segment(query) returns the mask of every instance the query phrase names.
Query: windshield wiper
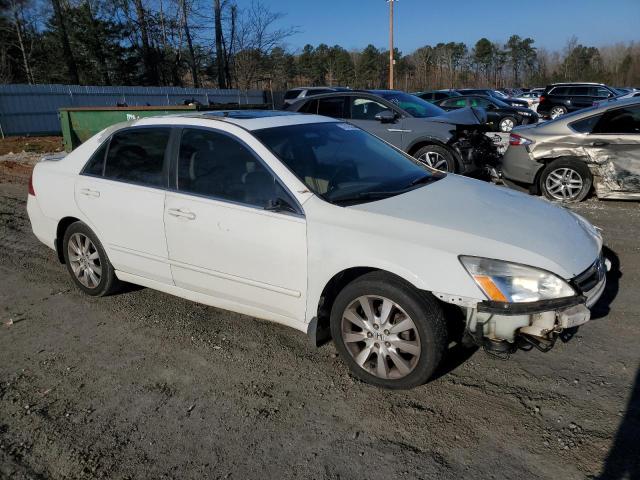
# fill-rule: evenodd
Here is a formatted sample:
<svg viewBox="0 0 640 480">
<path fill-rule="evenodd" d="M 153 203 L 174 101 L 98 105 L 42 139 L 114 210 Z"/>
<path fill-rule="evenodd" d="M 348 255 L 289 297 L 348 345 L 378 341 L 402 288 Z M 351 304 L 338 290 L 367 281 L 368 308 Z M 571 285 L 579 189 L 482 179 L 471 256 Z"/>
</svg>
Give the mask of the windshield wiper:
<svg viewBox="0 0 640 480">
<path fill-rule="evenodd" d="M 379 191 L 361 192 L 356 194 L 343 196 L 336 199 L 331 200 L 330 199 L 331 203 L 338 204 L 353 202 L 358 202 L 364 200 L 374 200 L 381 199 L 400 194 L 405 192 L 407 190 L 402 190 L 400 191 L 389 191 L 385 192 Z"/>
<path fill-rule="evenodd" d="M 440 177 L 436 177 L 431 173 L 418 177 L 409 183 L 409 187 L 424 183 L 429 183 L 438 179 Z"/>
</svg>

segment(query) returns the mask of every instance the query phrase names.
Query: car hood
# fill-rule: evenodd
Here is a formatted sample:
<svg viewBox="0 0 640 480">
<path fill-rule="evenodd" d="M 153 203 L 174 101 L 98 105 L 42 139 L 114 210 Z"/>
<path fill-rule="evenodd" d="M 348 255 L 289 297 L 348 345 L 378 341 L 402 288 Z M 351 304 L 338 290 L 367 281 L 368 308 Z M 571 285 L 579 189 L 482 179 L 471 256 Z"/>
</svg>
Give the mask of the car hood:
<svg viewBox="0 0 640 480">
<path fill-rule="evenodd" d="M 426 118 L 425 120 L 436 122 L 460 125 L 478 125 L 486 123 L 487 119 L 486 114 L 482 109 L 467 107 L 461 109 L 453 110 L 445 113 L 438 116 Z"/>
<path fill-rule="evenodd" d="M 602 239 L 595 229 L 586 221 L 568 210 L 541 199 L 483 182 L 456 175 L 448 174 L 445 178 L 409 192 L 379 201 L 348 207 L 372 215 L 388 217 L 390 230 L 399 236 L 427 244 L 431 247 L 459 255 L 472 255 L 521 263 L 550 271 L 566 279 L 570 279 L 587 269 L 598 257 L 602 244 Z M 384 219 L 378 218 L 378 224 L 385 225 Z"/>
</svg>

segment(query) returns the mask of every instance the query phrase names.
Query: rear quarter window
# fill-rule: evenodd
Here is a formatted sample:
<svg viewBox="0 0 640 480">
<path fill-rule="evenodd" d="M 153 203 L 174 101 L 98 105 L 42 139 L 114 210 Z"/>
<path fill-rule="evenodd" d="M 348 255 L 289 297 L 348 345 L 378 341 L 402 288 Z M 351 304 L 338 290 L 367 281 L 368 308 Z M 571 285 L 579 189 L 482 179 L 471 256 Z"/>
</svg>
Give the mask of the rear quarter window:
<svg viewBox="0 0 640 480">
<path fill-rule="evenodd" d="M 567 87 L 553 87 L 549 92 L 550 95 L 556 95 L 561 96 L 568 95 L 569 88 Z"/>
<path fill-rule="evenodd" d="M 595 115 L 590 117 L 589 117 L 570 123 L 569 126 L 571 129 L 578 133 L 592 133 L 593 129 L 603 115 Z"/>
</svg>

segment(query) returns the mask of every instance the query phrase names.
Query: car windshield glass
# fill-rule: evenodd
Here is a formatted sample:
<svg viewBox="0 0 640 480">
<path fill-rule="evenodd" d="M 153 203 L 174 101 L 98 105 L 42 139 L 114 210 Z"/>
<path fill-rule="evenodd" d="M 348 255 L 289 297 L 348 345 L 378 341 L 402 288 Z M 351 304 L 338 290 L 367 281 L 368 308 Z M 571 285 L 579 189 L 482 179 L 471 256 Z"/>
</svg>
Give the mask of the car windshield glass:
<svg viewBox="0 0 640 480">
<path fill-rule="evenodd" d="M 253 134 L 275 154 L 309 189 L 331 203 L 345 206 L 384 198 L 401 194 L 442 178 L 444 174 L 430 170 L 411 157 L 392 147 L 376 137 L 348 123 L 329 122 L 275 127 L 254 131 Z"/>
<path fill-rule="evenodd" d="M 383 92 L 378 94 L 385 99 L 393 103 L 413 116 L 413 117 L 424 118 L 437 116 L 445 114 L 445 111 L 438 107 L 416 96 L 400 92 Z"/>
<path fill-rule="evenodd" d="M 508 95 L 507 95 L 502 92 L 494 90 L 493 92 L 497 97 L 506 99 L 507 97 L 508 99 Z"/>
</svg>

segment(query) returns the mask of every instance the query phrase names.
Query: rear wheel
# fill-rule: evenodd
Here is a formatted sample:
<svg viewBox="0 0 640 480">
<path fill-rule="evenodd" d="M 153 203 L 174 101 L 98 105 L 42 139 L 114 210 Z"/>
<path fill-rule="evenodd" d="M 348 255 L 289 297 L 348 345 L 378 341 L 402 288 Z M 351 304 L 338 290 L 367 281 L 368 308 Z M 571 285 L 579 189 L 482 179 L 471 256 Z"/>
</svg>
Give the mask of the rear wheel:
<svg viewBox="0 0 640 480">
<path fill-rule="evenodd" d="M 499 126 L 499 130 L 502 132 L 509 132 L 515 127 L 517 123 L 515 119 L 512 117 L 505 117 L 500 121 Z"/>
<path fill-rule="evenodd" d="M 424 383 L 430 378 L 440 363 L 446 344 L 447 334 L 443 312 L 435 298 L 418 290 L 395 276 L 382 272 L 373 272 L 357 279 L 345 287 L 335 300 L 331 314 L 331 331 L 338 351 L 355 376 L 366 382 L 380 386 L 397 389 L 411 388 Z"/>
<path fill-rule="evenodd" d="M 429 145 L 422 147 L 414 153 L 414 157 L 426 165 L 437 170 L 454 173 L 456 170 L 456 163 L 451 152 L 445 148 L 437 145 Z"/>
<path fill-rule="evenodd" d="M 558 117 L 567 113 L 567 109 L 565 107 L 561 106 L 553 106 L 550 111 L 550 115 L 551 119 L 554 119 Z"/>
<path fill-rule="evenodd" d="M 113 293 L 119 289 L 120 283 L 115 274 L 114 268 L 109 261 L 102 245 L 92 230 L 85 223 L 77 222 L 69 226 L 65 233 L 63 241 L 63 250 L 65 262 L 68 270 L 75 284 L 84 292 L 93 296 L 104 296 Z"/>
<path fill-rule="evenodd" d="M 559 159 L 552 162 L 545 167 L 540 178 L 540 184 L 543 194 L 549 199 L 567 203 L 580 202 L 587 196 L 591 188 L 593 180 L 591 173 L 587 165 L 577 160 L 569 159 Z"/>
</svg>

